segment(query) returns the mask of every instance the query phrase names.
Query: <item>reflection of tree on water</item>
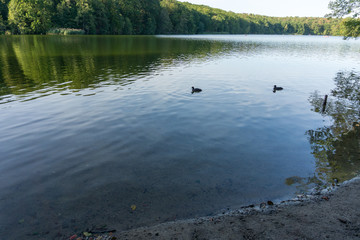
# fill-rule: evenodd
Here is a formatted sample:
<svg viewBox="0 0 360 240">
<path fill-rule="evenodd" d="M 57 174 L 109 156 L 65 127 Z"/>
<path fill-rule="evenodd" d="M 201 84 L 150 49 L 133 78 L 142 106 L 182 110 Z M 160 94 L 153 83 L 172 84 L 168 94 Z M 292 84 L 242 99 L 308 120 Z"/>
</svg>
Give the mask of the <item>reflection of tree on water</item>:
<svg viewBox="0 0 360 240">
<path fill-rule="evenodd" d="M 19 36 L 8 38 L 0 38 L 0 103 L 6 103 L 11 98 L 26 98 L 44 94 L 59 93 L 77 93 L 81 90 L 100 88 L 102 84 L 122 86 L 130 84 L 141 77 L 152 74 L 155 70 L 181 63 L 220 56 L 227 53 L 233 52 L 235 48 L 242 51 L 251 51 L 241 45 L 217 41 L 194 41 L 172 38 L 159 38 L 151 36 L 130 36 L 122 37 L 104 36 L 98 37 L 69 36 L 65 37 L 43 36 Z"/>
<path fill-rule="evenodd" d="M 310 96 L 309 101 L 313 107 L 312 110 L 321 114 L 325 117 L 330 117 L 331 125 L 322 127 L 315 130 L 309 130 L 306 132 L 311 145 L 312 153 L 316 160 L 316 173 L 314 177 L 305 180 L 294 177 L 287 179 L 287 184 L 297 183 L 301 185 L 309 185 L 313 183 L 323 185 L 336 181 L 343 181 L 351 179 L 360 173 L 360 126 L 359 122 L 360 112 L 360 77 L 358 73 L 354 72 L 339 72 L 334 79 L 336 87 L 329 96 L 329 100 L 323 113 L 322 111 L 324 98 L 316 91 Z"/>
<path fill-rule="evenodd" d="M 124 78 L 134 75 L 149 72 L 156 62 L 158 56 L 149 51 L 158 48 L 158 44 L 154 38 L 111 38 L 82 38 L 77 36 L 68 38 L 60 38 L 37 36 L 22 36 L 15 38 L 0 38 L 0 44 L 2 47 L 0 50 L 0 100 L 3 95 L 31 96 L 36 95 L 36 91 L 45 92 L 63 92 L 69 90 L 76 92 L 82 89 L 95 88 L 103 81 L 115 80 L 118 85 L 125 85 L 130 83 L 132 79 Z"/>
</svg>

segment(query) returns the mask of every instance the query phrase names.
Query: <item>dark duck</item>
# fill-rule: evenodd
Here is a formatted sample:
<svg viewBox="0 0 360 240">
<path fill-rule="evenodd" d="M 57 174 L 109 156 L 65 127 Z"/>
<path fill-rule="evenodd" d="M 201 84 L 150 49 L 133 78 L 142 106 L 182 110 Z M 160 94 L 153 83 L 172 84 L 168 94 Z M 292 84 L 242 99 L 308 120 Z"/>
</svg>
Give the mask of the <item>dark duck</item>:
<svg viewBox="0 0 360 240">
<path fill-rule="evenodd" d="M 198 88 L 196 88 L 192 87 L 192 93 L 196 93 L 197 91 L 197 93 L 202 91 L 202 89 Z"/>
<path fill-rule="evenodd" d="M 274 85 L 273 90 L 274 94 L 276 91 L 284 90 L 283 89 L 282 87 L 278 87 L 275 85 Z"/>
</svg>

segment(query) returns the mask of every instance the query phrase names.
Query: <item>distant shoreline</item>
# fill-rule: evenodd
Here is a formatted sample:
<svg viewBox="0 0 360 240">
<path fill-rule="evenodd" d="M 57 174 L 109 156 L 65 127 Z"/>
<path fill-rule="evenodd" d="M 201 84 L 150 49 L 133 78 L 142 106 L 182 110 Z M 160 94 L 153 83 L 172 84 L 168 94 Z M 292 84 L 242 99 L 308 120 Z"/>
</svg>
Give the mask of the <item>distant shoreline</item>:
<svg viewBox="0 0 360 240">
<path fill-rule="evenodd" d="M 64 28 L 69 35 L 80 31 L 85 34 L 112 35 L 143 35 L 166 34 L 197 34 L 214 32 L 236 34 L 293 34 L 306 35 L 310 34 L 317 35 L 342 35 L 343 27 L 341 25 L 342 19 L 321 17 L 274 17 L 248 13 L 236 13 L 206 6 L 171 0 L 152 0 L 144 1 L 136 0 L 129 2 L 123 0 L 107 1 L 94 0 L 85 4 L 78 0 L 57 2 L 49 1 L 9 1 L 0 5 L 0 34 L 32 34 L 61 33 Z"/>
</svg>

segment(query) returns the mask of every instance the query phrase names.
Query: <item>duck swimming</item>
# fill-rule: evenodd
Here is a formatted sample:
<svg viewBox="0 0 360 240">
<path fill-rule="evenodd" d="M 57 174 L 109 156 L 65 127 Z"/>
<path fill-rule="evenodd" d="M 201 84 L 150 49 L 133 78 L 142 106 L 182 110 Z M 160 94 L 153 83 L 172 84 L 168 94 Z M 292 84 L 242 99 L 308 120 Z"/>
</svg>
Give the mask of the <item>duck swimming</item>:
<svg viewBox="0 0 360 240">
<path fill-rule="evenodd" d="M 203 89 L 197 88 L 192 87 L 192 93 L 197 92 L 201 92 L 202 90 Z"/>
<path fill-rule="evenodd" d="M 282 87 L 278 87 L 275 85 L 274 84 L 273 92 L 275 93 L 277 91 L 283 90 L 283 88 Z"/>
</svg>

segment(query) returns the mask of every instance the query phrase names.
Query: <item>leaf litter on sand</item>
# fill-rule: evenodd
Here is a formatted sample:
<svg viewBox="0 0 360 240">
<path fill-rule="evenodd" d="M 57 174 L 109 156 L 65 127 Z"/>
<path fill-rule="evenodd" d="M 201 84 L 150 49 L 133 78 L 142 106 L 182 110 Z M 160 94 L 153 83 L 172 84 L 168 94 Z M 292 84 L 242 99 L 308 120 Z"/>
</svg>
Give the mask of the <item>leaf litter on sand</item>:
<svg viewBox="0 0 360 240">
<path fill-rule="evenodd" d="M 105 227 L 98 227 L 100 228 L 95 228 L 91 230 L 86 231 L 79 234 L 75 234 L 68 238 L 66 239 L 73 240 L 113 240 L 118 239 L 113 235 L 116 230 L 114 229 L 108 229 Z"/>
</svg>

